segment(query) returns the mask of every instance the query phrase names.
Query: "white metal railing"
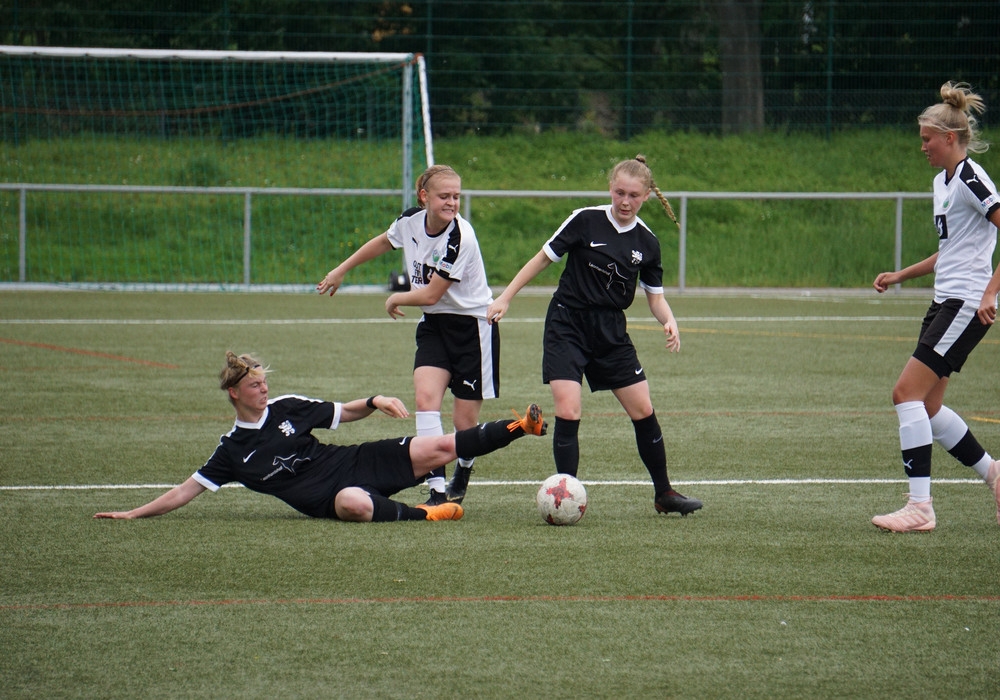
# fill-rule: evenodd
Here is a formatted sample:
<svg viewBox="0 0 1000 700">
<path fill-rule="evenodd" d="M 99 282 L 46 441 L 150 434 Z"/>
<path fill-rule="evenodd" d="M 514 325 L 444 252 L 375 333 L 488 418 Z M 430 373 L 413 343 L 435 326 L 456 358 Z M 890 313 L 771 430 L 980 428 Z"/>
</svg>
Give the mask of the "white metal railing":
<svg viewBox="0 0 1000 700">
<path fill-rule="evenodd" d="M 34 191 L 152 193 L 197 195 L 241 195 L 244 200 L 243 235 L 243 283 L 250 285 L 252 225 L 252 197 L 257 196 L 399 196 L 404 193 L 398 189 L 291 188 L 143 186 L 0 183 L 0 190 L 19 192 L 18 228 L 19 252 L 19 282 L 26 282 L 27 220 L 27 194 Z M 711 192 L 679 191 L 664 193 L 667 198 L 677 203 L 680 228 L 678 246 L 678 288 L 682 293 L 686 288 L 687 209 L 689 201 L 697 199 L 718 200 L 752 199 L 763 200 L 889 200 L 895 202 L 895 229 L 894 270 L 902 268 L 902 224 L 904 200 L 932 198 L 931 192 Z M 604 201 L 609 197 L 606 191 L 488 190 L 462 190 L 463 216 L 471 222 L 473 201 L 479 197 L 506 198 L 568 198 Z"/>
</svg>

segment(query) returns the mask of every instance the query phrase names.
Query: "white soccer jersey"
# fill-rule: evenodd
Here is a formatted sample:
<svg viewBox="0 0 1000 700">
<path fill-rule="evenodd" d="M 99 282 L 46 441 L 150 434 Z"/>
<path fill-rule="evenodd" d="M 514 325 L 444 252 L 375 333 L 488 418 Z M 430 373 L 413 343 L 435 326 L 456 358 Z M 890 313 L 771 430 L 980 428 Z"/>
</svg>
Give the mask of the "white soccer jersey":
<svg viewBox="0 0 1000 700">
<path fill-rule="evenodd" d="M 412 289 L 427 286 L 433 274 L 441 275 L 452 282 L 448 290 L 435 305 L 420 307 L 424 313 L 451 313 L 485 318 L 487 308 L 493 300 L 477 238 L 471 225 L 459 215 L 443 232 L 433 235 L 427 234 L 425 228 L 426 210 L 414 208 L 403 213 L 390 227 L 387 232 L 389 241 L 394 248 L 403 250 Z"/>
<path fill-rule="evenodd" d="M 958 298 L 978 305 L 993 273 L 992 258 L 997 240 L 997 229 L 986 218 L 1000 206 L 996 187 L 983 168 L 967 157 L 957 168 L 951 180 L 947 182 L 945 170 L 938 174 L 933 181 L 934 220 L 939 236 L 939 250 L 935 268 L 935 301 L 940 303 L 949 298 Z"/>
</svg>

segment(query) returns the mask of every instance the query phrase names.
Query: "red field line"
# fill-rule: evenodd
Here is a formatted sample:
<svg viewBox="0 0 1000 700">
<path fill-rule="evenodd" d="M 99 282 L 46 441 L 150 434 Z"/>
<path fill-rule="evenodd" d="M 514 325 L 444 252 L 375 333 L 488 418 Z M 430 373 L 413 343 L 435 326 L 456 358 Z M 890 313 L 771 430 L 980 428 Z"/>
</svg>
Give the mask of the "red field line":
<svg viewBox="0 0 1000 700">
<path fill-rule="evenodd" d="M 44 343 L 29 342 L 6 338 L 0 338 L 0 343 L 4 343 L 8 344 L 82 355 L 123 362 L 138 364 L 146 366 L 170 369 L 179 369 L 179 366 L 171 364 L 156 362 L 134 358 L 87 350 L 76 348 L 71 348 Z"/>
<path fill-rule="evenodd" d="M 176 607 L 268 605 L 347 605 L 437 603 L 484 603 L 507 602 L 527 603 L 544 602 L 580 602 L 589 603 L 620 602 L 688 602 L 728 603 L 735 602 L 821 603 L 848 603 L 881 602 L 894 603 L 955 602 L 966 603 L 999 603 L 1000 596 L 932 595 L 903 595 L 872 594 L 868 595 L 739 595 L 700 596 L 690 595 L 566 596 L 500 596 L 458 597 L 436 596 L 375 598 L 303 598 L 281 599 L 247 599 L 140 601 L 0 605 L 0 611 L 49 610 L 71 610 L 113 608 Z"/>
</svg>

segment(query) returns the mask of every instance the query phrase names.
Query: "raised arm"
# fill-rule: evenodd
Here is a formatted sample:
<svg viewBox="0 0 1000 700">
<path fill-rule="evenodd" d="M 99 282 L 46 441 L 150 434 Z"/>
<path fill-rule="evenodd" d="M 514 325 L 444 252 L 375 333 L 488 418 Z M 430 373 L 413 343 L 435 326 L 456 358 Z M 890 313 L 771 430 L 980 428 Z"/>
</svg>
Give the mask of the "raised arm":
<svg viewBox="0 0 1000 700">
<path fill-rule="evenodd" d="M 133 519 L 157 516 L 173 511 L 185 505 L 207 489 L 196 481 L 193 477 L 189 477 L 186 481 L 163 494 L 152 501 L 144 505 L 129 511 L 109 512 L 96 513 L 93 517 L 99 519 Z"/>
<path fill-rule="evenodd" d="M 320 295 L 328 293 L 332 296 L 341 285 L 346 274 L 352 269 L 394 249 L 389 241 L 387 231 L 377 236 L 369 240 L 350 256 L 327 274 L 317 285 L 317 290 Z"/>
<path fill-rule="evenodd" d="M 487 322 L 492 323 L 498 321 L 504 317 L 514 296 L 525 286 L 553 262 L 542 249 L 536 255 L 527 262 L 515 276 L 500 295 L 490 305 L 487 311 Z"/>
</svg>

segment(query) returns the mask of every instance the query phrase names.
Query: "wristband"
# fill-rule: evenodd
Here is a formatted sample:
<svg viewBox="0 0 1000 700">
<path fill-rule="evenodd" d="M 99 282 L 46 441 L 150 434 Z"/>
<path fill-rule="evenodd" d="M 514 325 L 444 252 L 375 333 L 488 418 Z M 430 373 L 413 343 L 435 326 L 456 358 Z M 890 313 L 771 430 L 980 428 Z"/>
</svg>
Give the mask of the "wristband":
<svg viewBox="0 0 1000 700">
<path fill-rule="evenodd" d="M 374 401 L 376 397 L 374 396 L 373 396 L 368 398 L 366 402 L 366 406 L 370 409 L 371 409 L 375 410 L 376 408 Z"/>
</svg>

